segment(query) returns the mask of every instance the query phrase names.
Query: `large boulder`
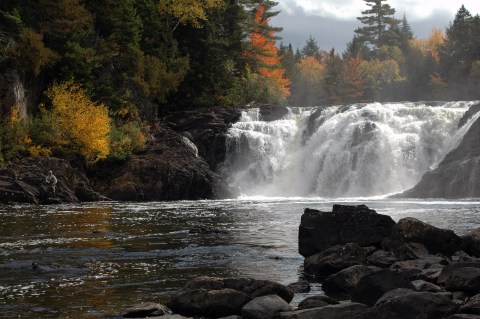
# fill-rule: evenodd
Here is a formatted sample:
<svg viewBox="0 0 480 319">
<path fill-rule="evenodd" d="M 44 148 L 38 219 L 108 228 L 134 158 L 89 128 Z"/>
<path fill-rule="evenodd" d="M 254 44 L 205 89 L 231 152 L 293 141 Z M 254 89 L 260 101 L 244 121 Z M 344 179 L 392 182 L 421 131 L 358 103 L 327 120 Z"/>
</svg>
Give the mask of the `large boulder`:
<svg viewBox="0 0 480 319">
<path fill-rule="evenodd" d="M 460 311 L 461 313 L 472 314 L 480 315 L 480 294 L 478 294 L 474 296 L 470 298 L 469 298 L 465 304 L 461 306 Z"/>
<path fill-rule="evenodd" d="M 321 307 L 331 305 L 339 304 L 339 302 L 334 299 L 324 295 L 316 295 L 318 296 L 314 296 L 308 297 L 300 302 L 298 305 L 298 310 L 308 309 Z"/>
<path fill-rule="evenodd" d="M 343 269 L 353 266 L 361 264 L 365 265 L 367 256 L 363 248 L 353 242 L 342 246 L 335 246 L 308 257 L 304 261 L 304 267 L 306 272 L 318 276 L 325 276 L 333 274 Z"/>
<path fill-rule="evenodd" d="M 246 319 L 271 319 L 277 312 L 292 311 L 293 307 L 288 304 L 285 300 L 276 295 L 268 295 L 264 296 L 258 297 L 248 302 L 241 310 L 242 317 Z"/>
<path fill-rule="evenodd" d="M 365 313 L 363 318 L 368 319 L 372 318 L 379 319 L 433 319 L 444 318 L 457 312 L 458 307 L 451 299 L 444 295 L 427 292 L 418 292 L 407 289 L 397 289 L 389 292 L 384 295 L 378 300 L 374 306 Z"/>
<path fill-rule="evenodd" d="M 451 255 L 457 251 L 462 250 L 463 244 L 463 240 L 451 230 L 441 229 L 423 222 L 415 218 L 408 217 L 399 220 L 392 230 L 390 235 L 382 241 L 382 246 L 386 249 L 396 251 L 403 245 L 406 243 L 419 243 L 425 246 L 428 251 L 433 254 L 442 253 L 440 254 Z"/>
<path fill-rule="evenodd" d="M 480 293 L 480 269 L 473 267 L 461 267 L 463 268 L 458 268 L 452 271 L 446 280 L 445 285 L 446 289 L 452 291 L 463 291 L 472 294 L 476 294 Z"/>
<path fill-rule="evenodd" d="M 359 265 L 354 265 L 354 266 L 344 269 L 338 272 L 327 277 L 322 283 L 322 289 L 327 292 L 332 292 L 348 294 L 352 293 L 357 285 L 361 278 L 376 271 L 380 270 L 380 268 L 371 266 Z"/>
<path fill-rule="evenodd" d="M 289 113 L 289 112 L 288 108 L 283 106 L 275 105 L 264 104 L 259 107 L 259 110 L 260 120 L 265 121 L 273 121 L 282 119 L 283 117 Z"/>
<path fill-rule="evenodd" d="M 415 289 L 411 282 L 402 275 L 396 272 L 384 269 L 365 276 L 360 279 L 353 292 L 352 301 L 365 304 L 371 307 L 376 303 L 379 298 L 389 291 L 399 288 Z"/>
<path fill-rule="evenodd" d="M 276 295 L 288 304 L 293 298 L 293 292 L 289 287 L 267 280 L 257 280 L 249 278 L 229 278 L 199 277 L 189 282 L 181 289 L 176 292 L 168 304 L 169 308 L 178 314 L 190 316 L 197 316 L 218 317 L 234 315 L 241 315 L 242 308 L 250 301 L 259 297 L 271 295 Z"/>
<path fill-rule="evenodd" d="M 395 223 L 389 216 L 378 214 L 364 205 L 354 206 L 334 205 L 332 212 L 323 212 L 307 208 L 301 218 L 301 223 L 299 229 L 299 251 L 302 256 L 307 257 L 336 245 L 343 245 L 349 243 L 356 243 L 361 246 L 379 246 L 383 238 L 389 235 Z"/>
</svg>

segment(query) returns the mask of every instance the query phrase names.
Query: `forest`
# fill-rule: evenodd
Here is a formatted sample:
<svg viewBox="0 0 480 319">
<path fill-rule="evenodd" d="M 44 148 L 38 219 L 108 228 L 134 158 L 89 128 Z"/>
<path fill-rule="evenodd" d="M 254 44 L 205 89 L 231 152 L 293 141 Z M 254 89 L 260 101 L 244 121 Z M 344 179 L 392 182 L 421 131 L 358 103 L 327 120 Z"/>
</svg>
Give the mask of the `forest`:
<svg viewBox="0 0 480 319">
<path fill-rule="evenodd" d="M 18 156 L 53 155 L 62 157 L 71 154 L 80 155 L 88 165 L 100 160 L 121 161 L 145 146 L 149 129 L 162 115 L 184 108 L 223 106 L 244 106 L 251 103 L 296 106 L 344 104 L 377 101 L 468 100 L 480 98 L 480 17 L 472 14 L 462 5 L 446 30 L 432 28 L 431 34 L 425 39 L 416 38 L 406 16 L 399 18 L 386 0 L 365 0 L 365 11 L 358 13 L 359 26 L 344 52 L 338 52 L 333 48 L 319 48 L 315 39 L 310 38 L 303 47 L 294 49 L 291 44 L 283 44 L 278 36 L 282 28 L 270 25 L 270 19 L 280 12 L 274 10 L 278 2 L 266 0 L 13 0 L 0 2 L 0 74 L 15 74 L 24 85 L 27 97 L 27 114 L 14 107 L 0 106 L 0 166 Z"/>
</svg>

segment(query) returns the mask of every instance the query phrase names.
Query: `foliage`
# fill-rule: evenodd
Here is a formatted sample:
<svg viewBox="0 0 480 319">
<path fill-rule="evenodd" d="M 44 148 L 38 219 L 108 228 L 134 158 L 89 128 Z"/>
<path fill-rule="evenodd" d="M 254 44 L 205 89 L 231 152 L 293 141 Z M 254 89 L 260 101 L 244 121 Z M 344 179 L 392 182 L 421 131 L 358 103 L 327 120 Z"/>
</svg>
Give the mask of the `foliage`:
<svg viewBox="0 0 480 319">
<path fill-rule="evenodd" d="M 223 0 L 200 0 L 196 1 L 182 0 L 159 0 L 158 4 L 160 11 L 173 17 L 177 19 L 178 23 L 184 24 L 190 24 L 196 28 L 201 28 L 201 22 L 208 20 L 207 11 L 213 9 L 217 9 L 222 8 L 226 5 Z"/>
<path fill-rule="evenodd" d="M 110 132 L 110 153 L 108 159 L 112 160 L 121 161 L 126 159 L 136 152 L 141 151 L 145 146 L 146 142 L 146 138 L 142 131 L 140 126 L 138 122 L 131 121 L 123 124 L 112 124 Z"/>
<path fill-rule="evenodd" d="M 54 130 L 60 130 L 52 132 L 55 136 L 54 143 L 54 147 L 59 147 L 69 151 L 77 152 L 84 157 L 88 163 L 92 163 L 104 158 L 109 154 L 109 141 L 110 121 L 107 108 L 102 104 L 96 105 L 79 85 L 70 81 L 53 85 L 45 94 L 51 99 L 52 107 L 50 113 L 46 118 L 50 119 Z"/>
</svg>

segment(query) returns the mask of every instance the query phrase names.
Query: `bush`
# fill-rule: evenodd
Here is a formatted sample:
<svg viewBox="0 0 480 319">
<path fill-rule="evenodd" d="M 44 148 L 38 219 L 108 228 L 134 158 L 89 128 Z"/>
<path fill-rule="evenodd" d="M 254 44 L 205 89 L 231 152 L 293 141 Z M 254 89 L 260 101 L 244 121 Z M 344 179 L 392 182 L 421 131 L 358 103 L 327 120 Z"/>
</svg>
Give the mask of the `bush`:
<svg viewBox="0 0 480 319">
<path fill-rule="evenodd" d="M 128 122 L 122 125 L 116 124 L 111 126 L 110 135 L 110 149 L 111 151 L 107 159 L 114 160 L 123 161 L 130 157 L 134 153 L 140 151 L 145 148 L 146 139 L 138 123 L 131 121 L 133 122 Z"/>
</svg>

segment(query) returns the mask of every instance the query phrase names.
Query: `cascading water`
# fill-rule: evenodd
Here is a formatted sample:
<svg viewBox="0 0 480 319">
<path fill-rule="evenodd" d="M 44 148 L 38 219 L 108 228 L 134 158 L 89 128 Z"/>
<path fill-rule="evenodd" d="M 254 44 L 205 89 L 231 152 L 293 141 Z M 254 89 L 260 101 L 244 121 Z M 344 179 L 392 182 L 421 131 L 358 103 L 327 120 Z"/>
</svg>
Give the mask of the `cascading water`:
<svg viewBox="0 0 480 319">
<path fill-rule="evenodd" d="M 478 115 L 469 120 L 467 124 L 458 129 L 459 120 L 474 102 L 450 102 L 430 104 L 420 103 L 358 104 L 341 107 L 315 108 L 292 108 L 287 116 L 278 121 L 266 122 L 259 120 L 259 109 L 251 109 L 243 113 L 242 117 L 229 131 L 227 141 L 227 155 L 221 171 L 229 183 L 243 195 L 252 196 L 296 196 L 341 197 L 363 197 L 384 195 L 400 192 L 413 187 L 421 178 L 424 173 L 434 168 L 448 152 L 457 146 L 468 129 Z"/>
</svg>

